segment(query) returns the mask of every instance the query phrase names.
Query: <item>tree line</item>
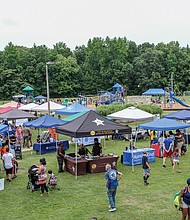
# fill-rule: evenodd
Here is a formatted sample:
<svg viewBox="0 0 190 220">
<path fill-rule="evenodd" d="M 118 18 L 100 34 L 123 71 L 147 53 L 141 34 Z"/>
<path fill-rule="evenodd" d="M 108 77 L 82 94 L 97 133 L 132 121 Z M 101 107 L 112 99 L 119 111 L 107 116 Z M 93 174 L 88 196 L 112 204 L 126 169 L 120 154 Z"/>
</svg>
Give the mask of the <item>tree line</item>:
<svg viewBox="0 0 190 220">
<path fill-rule="evenodd" d="M 163 43 L 153 44 L 148 42 L 138 45 L 133 41 L 130 41 L 125 38 L 108 38 L 94 38 L 89 40 L 86 46 L 78 46 L 72 51 L 65 43 L 61 42 L 56 43 L 51 49 L 44 45 L 38 46 L 34 44 L 32 48 L 15 45 L 10 42 L 0 53 L 0 99 L 9 99 L 14 95 L 23 93 L 22 89 L 28 85 L 35 89 L 35 95 L 46 95 L 46 62 L 51 61 L 56 63 L 52 65 L 48 65 L 50 96 L 55 98 L 62 97 L 77 97 L 79 93 L 87 95 L 95 94 L 99 91 L 112 91 L 112 87 L 116 82 L 124 86 L 128 95 L 138 95 L 150 88 L 167 88 L 171 86 L 170 78 L 172 73 L 174 80 L 174 91 L 176 95 L 180 95 L 185 91 L 190 90 L 190 51 L 189 46 L 181 47 L 177 41 L 173 41 L 167 44 Z"/>
</svg>

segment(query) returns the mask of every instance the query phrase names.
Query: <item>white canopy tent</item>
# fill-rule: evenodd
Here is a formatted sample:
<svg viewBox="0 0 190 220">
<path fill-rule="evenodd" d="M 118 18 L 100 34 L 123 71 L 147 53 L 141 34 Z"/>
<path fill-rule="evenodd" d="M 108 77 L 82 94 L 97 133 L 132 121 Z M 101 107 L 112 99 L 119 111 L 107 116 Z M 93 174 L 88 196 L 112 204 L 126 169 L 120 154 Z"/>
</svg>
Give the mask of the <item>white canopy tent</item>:
<svg viewBox="0 0 190 220">
<path fill-rule="evenodd" d="M 122 110 L 109 115 L 107 116 L 113 119 L 115 119 L 125 121 L 138 121 L 149 120 L 153 120 L 155 117 L 155 115 L 149 113 L 139 109 L 135 107 L 129 107 L 127 108 Z"/>
<path fill-rule="evenodd" d="M 47 112 L 48 112 L 48 102 L 45 103 L 41 105 L 37 105 L 39 106 L 32 108 L 32 111 Z M 50 102 L 50 110 L 51 112 L 59 109 L 63 109 L 64 107 L 64 106 L 51 101 Z"/>
<path fill-rule="evenodd" d="M 33 111 L 32 108 L 40 106 L 34 103 L 30 103 L 25 105 L 24 105 L 18 108 L 20 110 Z"/>
</svg>

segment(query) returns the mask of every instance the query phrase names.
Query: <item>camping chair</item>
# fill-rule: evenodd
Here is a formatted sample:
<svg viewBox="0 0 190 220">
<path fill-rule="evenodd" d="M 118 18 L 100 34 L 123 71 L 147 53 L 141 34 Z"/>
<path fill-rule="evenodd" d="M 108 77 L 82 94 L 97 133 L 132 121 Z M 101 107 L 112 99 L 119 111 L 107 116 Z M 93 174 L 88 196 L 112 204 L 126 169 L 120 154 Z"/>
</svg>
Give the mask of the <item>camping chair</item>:
<svg viewBox="0 0 190 220">
<path fill-rule="evenodd" d="M 68 100 L 69 102 L 68 98 L 65 98 L 64 102 L 62 104 L 63 106 L 67 106 L 68 104 Z"/>
</svg>

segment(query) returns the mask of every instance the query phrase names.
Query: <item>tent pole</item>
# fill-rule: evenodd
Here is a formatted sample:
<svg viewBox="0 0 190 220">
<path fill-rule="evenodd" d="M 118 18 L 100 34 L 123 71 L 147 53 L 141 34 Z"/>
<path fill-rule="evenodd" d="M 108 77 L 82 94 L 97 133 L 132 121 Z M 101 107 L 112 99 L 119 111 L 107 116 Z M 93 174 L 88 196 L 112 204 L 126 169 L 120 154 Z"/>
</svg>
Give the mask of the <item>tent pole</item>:
<svg viewBox="0 0 190 220">
<path fill-rule="evenodd" d="M 132 151 L 132 173 L 134 173 L 134 162 L 133 155 L 134 157 L 133 152 L 132 138 L 132 132 L 131 134 L 131 138 L 130 147 Z"/>
<path fill-rule="evenodd" d="M 39 152 L 41 156 L 41 137 L 40 139 L 40 152 Z M 40 134 L 41 134 L 41 127 L 40 129 Z M 40 135 L 40 136 L 41 136 L 41 135 Z"/>
<path fill-rule="evenodd" d="M 162 152 L 163 164 L 164 162 L 164 145 L 165 135 L 165 131 L 163 131 L 163 141 Z"/>
<path fill-rule="evenodd" d="M 106 146 L 105 135 L 104 137 L 104 145 L 105 155 L 106 153 Z M 100 140 L 101 140 L 101 139 L 100 138 Z M 101 144 L 101 141 L 100 142 Z"/>
<path fill-rule="evenodd" d="M 77 181 L 77 140 L 75 143 L 75 160 L 76 164 L 75 169 L 75 177 Z"/>
</svg>

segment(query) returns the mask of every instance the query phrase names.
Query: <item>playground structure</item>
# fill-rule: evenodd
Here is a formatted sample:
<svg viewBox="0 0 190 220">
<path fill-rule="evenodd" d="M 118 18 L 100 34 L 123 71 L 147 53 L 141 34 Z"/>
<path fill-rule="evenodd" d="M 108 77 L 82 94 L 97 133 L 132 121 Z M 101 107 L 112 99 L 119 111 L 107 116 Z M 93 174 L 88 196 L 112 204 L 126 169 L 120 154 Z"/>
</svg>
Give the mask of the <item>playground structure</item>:
<svg viewBox="0 0 190 220">
<path fill-rule="evenodd" d="M 98 104 L 104 105 L 108 105 L 114 102 L 122 102 L 120 103 L 124 104 L 124 90 L 123 86 L 119 85 L 121 84 L 116 83 L 112 88 L 113 88 L 113 92 L 103 91 L 97 91 L 97 100 Z"/>
<path fill-rule="evenodd" d="M 29 103 L 34 101 L 34 98 L 33 93 L 34 89 L 32 87 L 28 86 L 26 86 L 23 90 L 25 93 L 26 99 L 22 99 L 21 102 L 24 103 L 25 102 L 26 104 L 30 104 Z"/>
</svg>

